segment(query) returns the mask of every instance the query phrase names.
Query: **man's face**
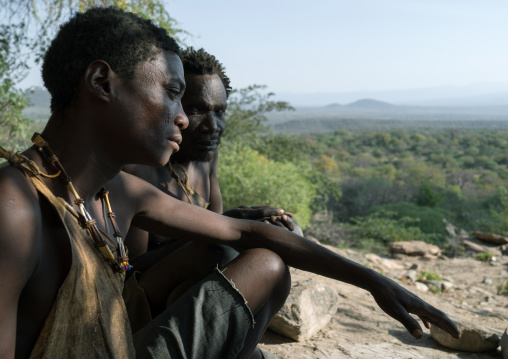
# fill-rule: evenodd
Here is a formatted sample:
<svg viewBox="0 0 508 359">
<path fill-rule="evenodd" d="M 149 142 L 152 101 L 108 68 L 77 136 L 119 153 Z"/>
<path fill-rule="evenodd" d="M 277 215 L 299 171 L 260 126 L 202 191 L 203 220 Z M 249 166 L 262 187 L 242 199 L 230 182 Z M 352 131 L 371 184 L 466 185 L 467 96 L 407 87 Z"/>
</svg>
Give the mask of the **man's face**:
<svg viewBox="0 0 508 359">
<path fill-rule="evenodd" d="M 121 84 L 117 87 L 115 113 L 116 117 L 121 123 L 116 125 L 116 130 L 124 140 L 120 150 L 124 153 L 124 162 L 158 166 L 166 165 L 172 153 L 178 151 L 178 145 L 181 141 L 181 135 L 180 130 L 186 128 L 188 121 L 182 107 L 181 98 L 185 89 L 185 82 L 181 60 L 177 55 L 171 52 L 160 52 L 149 60 L 139 63 L 136 68 L 134 78 L 129 80 L 120 80 Z"/>
<path fill-rule="evenodd" d="M 206 162 L 212 159 L 220 142 L 220 139 L 225 127 L 225 113 L 227 106 L 227 101 L 226 92 L 220 78 L 215 75 L 195 75 L 185 76 L 187 87 L 184 95 L 182 101 L 183 108 L 189 120 L 189 125 L 187 129 L 182 132 L 183 139 L 180 150 L 174 157 L 178 162 L 191 161 L 201 161 Z"/>
</svg>

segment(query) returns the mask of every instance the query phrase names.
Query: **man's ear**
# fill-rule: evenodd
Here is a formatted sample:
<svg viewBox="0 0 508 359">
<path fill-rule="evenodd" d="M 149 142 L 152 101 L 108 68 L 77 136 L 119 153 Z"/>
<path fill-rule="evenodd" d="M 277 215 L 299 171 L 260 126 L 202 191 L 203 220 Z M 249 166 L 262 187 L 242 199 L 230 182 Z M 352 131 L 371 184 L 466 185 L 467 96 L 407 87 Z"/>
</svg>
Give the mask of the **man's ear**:
<svg viewBox="0 0 508 359">
<path fill-rule="evenodd" d="M 102 60 L 95 60 L 89 64 L 85 72 L 84 77 L 85 87 L 87 92 L 91 95 L 99 98 L 106 101 L 110 101 L 111 89 L 111 85 L 112 79 L 115 75 L 108 63 Z"/>
</svg>

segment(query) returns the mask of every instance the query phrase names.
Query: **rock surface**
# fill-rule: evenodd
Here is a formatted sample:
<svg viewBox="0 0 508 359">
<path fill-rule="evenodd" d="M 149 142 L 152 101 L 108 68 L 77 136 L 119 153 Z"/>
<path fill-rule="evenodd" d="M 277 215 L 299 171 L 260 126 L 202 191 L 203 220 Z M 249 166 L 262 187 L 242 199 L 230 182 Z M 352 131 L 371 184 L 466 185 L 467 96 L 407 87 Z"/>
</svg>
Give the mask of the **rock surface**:
<svg viewBox="0 0 508 359">
<path fill-rule="evenodd" d="M 448 348 L 454 349 L 467 352 L 472 352 L 483 353 L 495 351 L 499 345 L 500 341 L 500 336 L 489 329 L 477 325 L 473 323 L 463 323 L 456 319 L 455 321 L 461 333 L 461 339 L 456 339 L 436 326 L 432 326 L 430 330 L 432 337 L 440 344 Z"/>
<path fill-rule="evenodd" d="M 485 253 L 489 252 L 495 256 L 501 256 L 502 254 L 501 250 L 500 250 L 499 246 L 485 243 L 476 239 L 466 239 L 462 241 L 462 245 L 465 247 L 466 251 L 470 251 L 476 253 Z"/>
<path fill-rule="evenodd" d="M 310 338 L 317 332 L 327 325 L 330 320 L 335 313 L 339 304 L 339 297 L 335 289 L 321 282 L 310 279 L 305 280 L 293 280 L 290 294 L 284 305 L 271 321 L 269 327 L 272 331 L 289 338 L 299 341 Z"/>
<path fill-rule="evenodd" d="M 486 242 L 500 245 L 507 244 L 508 242 L 508 238 L 507 238 L 503 236 L 491 233 L 479 232 L 480 231 L 475 231 L 471 233 L 474 237 L 482 241 Z"/>
<path fill-rule="evenodd" d="M 441 253 L 440 247 L 420 241 L 402 241 L 400 242 L 394 242 L 390 243 L 389 247 L 390 253 L 399 253 L 404 254 L 408 256 L 423 256 L 427 255 L 434 256 L 439 256 Z"/>
<path fill-rule="evenodd" d="M 328 324 L 310 338 L 299 342 L 281 336 L 268 329 L 259 346 L 273 353 L 276 359 L 337 359 L 345 358 L 366 359 L 375 358 L 404 359 L 478 359 L 501 358 L 500 348 L 490 353 L 478 353 L 464 352 L 444 347 L 435 341 L 425 328 L 423 339 L 415 340 L 402 325 L 382 312 L 368 292 L 356 287 L 295 269 L 291 269 L 293 278 L 318 280 L 335 289 L 340 297 L 339 307 Z M 501 335 L 507 327 L 508 319 L 508 295 L 497 295 L 497 287 L 508 278 L 508 256 L 501 256 L 497 263 L 487 263 L 468 258 L 457 258 L 444 261 L 439 259 L 429 262 L 419 257 L 406 257 L 402 262 L 408 269 L 402 273 L 397 270 L 383 272 L 389 277 L 434 306 L 451 316 L 467 323 L 479 323 L 487 328 L 491 328 Z M 435 271 L 444 279 L 453 283 L 453 287 L 440 295 L 416 290 L 414 281 L 400 279 L 413 266 L 419 274 L 419 271 Z M 370 263 L 363 254 L 350 250 L 344 250 L 325 246 L 339 254 L 359 263 L 365 265 Z M 489 278 L 488 283 L 484 283 L 484 278 Z"/>
</svg>

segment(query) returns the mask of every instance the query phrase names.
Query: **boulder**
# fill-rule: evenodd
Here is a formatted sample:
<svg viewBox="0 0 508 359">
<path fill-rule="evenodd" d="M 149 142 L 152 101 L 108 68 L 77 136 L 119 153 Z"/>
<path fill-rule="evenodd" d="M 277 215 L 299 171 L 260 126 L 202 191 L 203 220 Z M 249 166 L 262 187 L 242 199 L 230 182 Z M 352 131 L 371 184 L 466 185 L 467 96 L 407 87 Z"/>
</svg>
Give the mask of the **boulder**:
<svg viewBox="0 0 508 359">
<path fill-rule="evenodd" d="M 507 327 L 502 336 L 500 342 L 502 358 L 504 359 L 508 359 L 508 327 Z"/>
<path fill-rule="evenodd" d="M 281 310 L 276 314 L 269 324 L 269 328 L 280 335 L 288 337 L 297 341 L 301 341 L 309 338 L 321 329 L 326 326 L 337 310 L 339 302 L 339 297 L 335 289 L 321 282 L 309 279 L 310 280 L 298 280 L 293 282 L 290 294 Z"/>
<path fill-rule="evenodd" d="M 499 245 L 508 244 L 508 238 L 507 238 L 503 236 L 491 233 L 482 232 L 476 231 L 472 232 L 472 234 L 474 237 L 484 242 L 495 244 Z"/>
<path fill-rule="evenodd" d="M 433 338 L 440 344 L 448 348 L 461 351 L 470 352 L 488 352 L 495 351 L 499 345 L 500 341 L 500 335 L 494 332 L 494 330 L 471 323 L 461 322 L 460 320 L 454 319 L 461 334 L 461 339 L 456 339 L 435 325 L 432 325 L 430 331 Z"/>
<path fill-rule="evenodd" d="M 435 257 L 440 255 L 441 251 L 439 247 L 435 245 L 429 244 L 422 241 L 403 241 L 399 242 L 394 242 L 390 243 L 389 247 L 390 253 L 401 253 L 410 256 L 424 256 L 429 255 Z"/>
<path fill-rule="evenodd" d="M 466 251 L 470 251 L 476 253 L 484 253 L 489 252 L 495 256 L 501 256 L 502 254 L 498 246 L 490 244 L 485 243 L 475 239 L 464 239 L 461 244 L 465 247 Z"/>
</svg>

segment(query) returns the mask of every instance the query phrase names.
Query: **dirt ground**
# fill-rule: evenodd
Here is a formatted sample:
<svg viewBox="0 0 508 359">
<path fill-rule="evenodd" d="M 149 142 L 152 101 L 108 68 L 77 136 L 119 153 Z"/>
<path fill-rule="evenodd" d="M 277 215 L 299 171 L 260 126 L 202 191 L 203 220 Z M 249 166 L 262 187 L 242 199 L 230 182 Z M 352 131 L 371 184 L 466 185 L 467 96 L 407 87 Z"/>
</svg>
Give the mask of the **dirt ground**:
<svg viewBox="0 0 508 359">
<path fill-rule="evenodd" d="M 426 329 L 423 338 L 419 340 L 414 339 L 401 324 L 392 319 L 379 309 L 369 293 L 353 286 L 301 271 L 292 269 L 293 278 L 309 279 L 310 278 L 321 281 L 336 289 L 340 297 L 339 308 L 329 324 L 311 338 L 302 342 L 295 342 L 291 339 L 287 339 L 268 330 L 265 334 L 259 346 L 273 353 L 276 358 L 297 358 L 308 359 L 343 358 L 438 359 L 458 358 L 462 359 L 485 358 L 501 358 L 500 350 L 490 353 L 474 353 L 460 352 L 448 349 L 437 343 Z M 437 294 L 416 291 L 415 285 L 401 279 L 406 270 L 401 270 L 383 273 L 416 294 L 429 303 L 444 311 L 452 318 L 465 322 L 475 323 L 489 328 L 500 336 L 508 326 L 508 295 L 497 295 L 497 286 L 508 277 L 508 256 L 498 258 L 495 262 L 487 263 L 468 258 L 426 260 L 412 257 L 407 257 L 398 261 L 408 268 L 416 263 L 418 271 L 435 271 L 454 285 L 447 293 Z M 349 250 L 333 250 L 363 265 L 368 264 L 373 267 L 363 255 Z"/>
</svg>

